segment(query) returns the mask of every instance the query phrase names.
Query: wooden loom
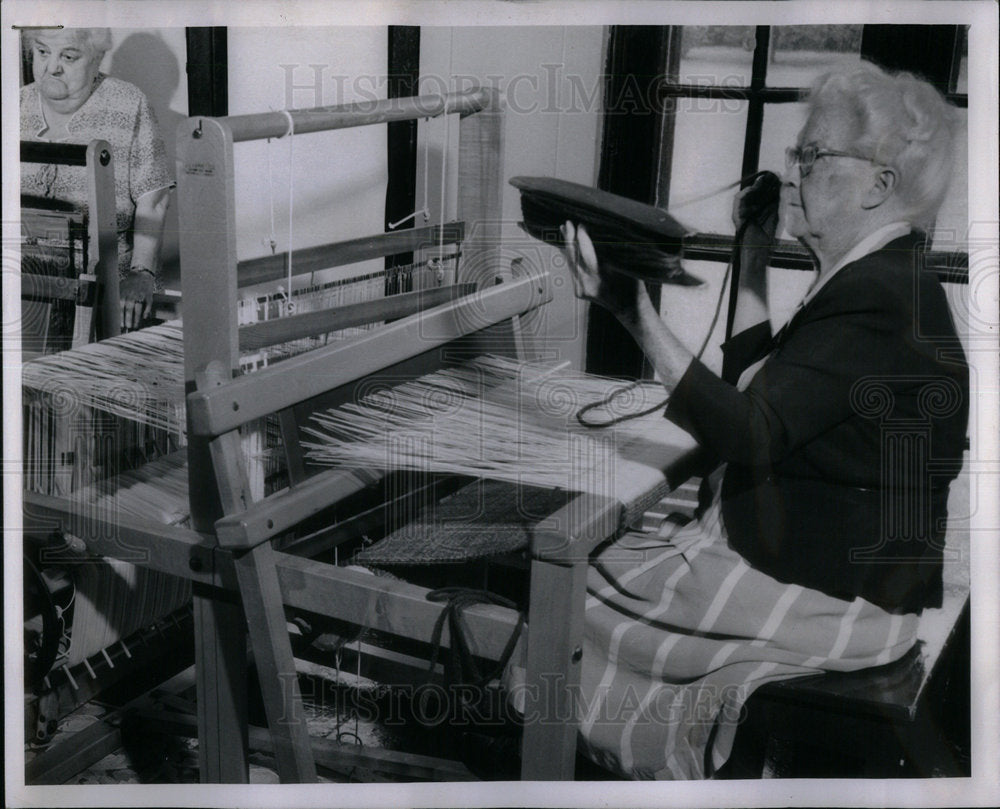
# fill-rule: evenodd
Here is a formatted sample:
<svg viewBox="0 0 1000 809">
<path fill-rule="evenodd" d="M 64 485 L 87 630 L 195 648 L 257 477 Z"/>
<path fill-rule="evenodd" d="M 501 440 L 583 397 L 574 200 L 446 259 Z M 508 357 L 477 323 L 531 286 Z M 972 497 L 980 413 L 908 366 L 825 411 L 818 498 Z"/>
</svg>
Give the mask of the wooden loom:
<svg viewBox="0 0 1000 809">
<path fill-rule="evenodd" d="M 232 143 L 285 134 L 289 121 L 279 113 L 216 120 L 194 118 L 182 132 L 181 214 L 186 239 L 184 251 L 190 434 L 198 460 L 190 465 L 197 530 L 160 525 L 127 516 L 110 525 L 97 516 L 81 514 L 58 498 L 29 495 L 28 529 L 42 534 L 55 528 L 85 536 L 91 553 L 115 556 L 142 554 L 148 567 L 183 577 L 195 584 L 199 749 L 203 780 L 237 782 L 247 778 L 247 736 L 260 742 L 262 731 L 246 728 L 245 630 L 249 619 L 256 660 L 267 690 L 273 744 L 284 781 L 310 780 L 314 756 L 346 754 L 306 738 L 304 724 L 275 723 L 273 713 L 287 695 L 273 685 L 295 681 L 282 605 L 427 642 L 443 607 L 427 600 L 425 589 L 396 580 L 378 579 L 271 547 L 271 541 L 327 503 L 342 503 L 374 484 L 376 473 L 337 469 L 314 474 L 297 450 L 297 425 L 317 396 L 341 402 L 382 373 L 397 378 L 421 374 L 481 350 L 523 357 L 517 338 L 518 319 L 549 299 L 545 276 L 531 276 L 496 286 L 496 242 L 463 241 L 462 225 L 446 226 L 447 238 L 483 260 L 459 288 L 366 303 L 238 330 L 234 290 L 243 284 L 282 276 L 281 259 L 235 260 Z M 572 689 L 578 675 L 584 577 L 589 550 L 621 527 L 628 504 L 592 494 L 573 497 L 565 508 L 532 532 L 528 685 L 542 685 L 549 704 L 529 703 L 525 709 L 572 717 Z M 330 109 L 292 113 L 296 133 L 448 113 L 461 114 L 461 217 L 468 223 L 499 222 L 499 185 L 502 179 L 502 119 L 493 94 L 478 91 L 442 99 L 386 102 L 374 110 Z M 243 420 L 278 412 L 286 439 L 292 486 L 260 502 L 246 496 L 233 431 Z M 394 322 L 354 341 L 319 350 L 238 380 L 231 379 L 240 350 L 369 320 Z M 571 778 L 577 729 L 572 719 L 548 724 L 529 724 L 524 733 L 522 777 L 533 779 Z M 440 230 L 426 229 L 295 251 L 296 265 L 302 272 L 439 243 Z M 497 658 L 517 618 L 511 609 L 480 605 L 466 610 L 482 656 Z M 685 445 L 660 449 L 653 463 L 679 481 Z M 334 525 L 320 544 L 364 530 L 364 521 L 348 518 Z M 812 700 L 830 681 L 783 684 L 782 691 L 805 692 Z M 865 671 L 838 678 L 851 688 L 870 679 Z M 668 487 L 663 475 L 650 477 L 646 488 L 655 494 Z M 839 692 L 833 701 L 838 716 L 845 702 Z"/>
<path fill-rule="evenodd" d="M 119 334 L 120 314 L 118 307 L 118 283 L 114 172 L 110 145 L 101 139 L 86 145 L 21 141 L 20 162 L 83 167 L 86 173 L 88 202 L 86 211 L 53 201 L 30 198 L 22 199 L 22 349 L 26 355 L 73 347 Z M 73 307 L 72 333 L 57 341 L 48 332 L 52 306 Z"/>
<path fill-rule="evenodd" d="M 439 97 L 397 99 L 366 106 L 292 111 L 295 138 L 312 132 L 453 114 L 459 115 L 459 223 L 386 234 L 294 252 L 296 273 L 449 243 L 461 245 L 463 272 L 456 287 L 401 295 L 238 329 L 238 287 L 283 275 L 282 257 L 236 261 L 233 144 L 287 134 L 290 119 L 283 113 L 192 119 L 182 126 L 178 143 L 188 440 L 192 527 L 187 529 L 122 516 L 112 525 L 55 497 L 27 493 L 26 525 L 35 533 L 61 529 L 84 538 L 91 553 L 144 559 L 147 567 L 189 579 L 194 585 L 199 753 L 204 782 L 242 782 L 247 779 L 246 660 L 247 626 L 258 669 L 279 773 L 285 783 L 315 780 L 313 753 L 304 720 L 288 722 L 284 706 L 296 706 L 298 698 L 283 605 L 428 643 L 444 606 L 426 600 L 427 589 L 274 550 L 271 542 L 311 515 L 371 488 L 382 475 L 371 470 L 308 469 L 298 443 L 298 424 L 316 404 L 345 401 L 374 377 L 416 377 L 465 357 L 488 353 L 523 358 L 520 318 L 551 299 L 547 276 L 536 273 L 498 284 L 503 176 L 503 114 L 496 91 L 478 90 Z M 526 708 L 551 715 L 572 716 L 583 623 L 584 576 L 589 549 L 622 527 L 623 503 L 589 493 L 575 497 L 531 536 L 528 681 L 542 687 Z M 248 494 L 236 430 L 243 422 L 278 413 L 291 486 L 256 502 Z M 529 779 L 565 779 L 573 776 L 576 742 L 575 722 L 534 722 L 525 727 L 522 776 Z M 264 345 L 369 322 L 391 321 L 359 338 L 321 348 L 234 380 L 241 345 Z M 481 657 L 497 659 L 518 619 L 513 609 L 476 605 L 463 613 Z M 688 446 L 663 447 L 662 470 L 677 460 Z M 363 529 L 349 518 L 331 529 L 334 539 Z M 660 471 L 648 483 L 649 490 L 667 489 Z M 561 675 L 555 687 L 545 672 Z"/>
</svg>

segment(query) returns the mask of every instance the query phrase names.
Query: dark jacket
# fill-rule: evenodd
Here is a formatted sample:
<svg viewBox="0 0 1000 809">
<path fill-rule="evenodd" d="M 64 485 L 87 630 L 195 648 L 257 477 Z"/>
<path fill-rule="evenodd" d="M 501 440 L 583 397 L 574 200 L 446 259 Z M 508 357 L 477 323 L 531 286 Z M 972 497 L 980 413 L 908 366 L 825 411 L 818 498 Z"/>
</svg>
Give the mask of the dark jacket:
<svg viewBox="0 0 1000 809">
<path fill-rule="evenodd" d="M 922 244 L 911 234 L 841 269 L 775 338 L 766 322 L 742 332 L 724 346 L 723 379 L 694 360 L 673 393 L 666 414 L 727 464 L 722 491 L 723 520 L 731 546 L 755 567 L 781 580 L 814 588 L 840 598 L 862 596 L 892 612 L 909 612 L 940 604 L 942 552 L 948 485 L 961 468 L 968 418 L 968 369 L 940 283 L 921 268 Z M 755 361 L 770 355 L 743 393 L 734 387 L 741 371 Z"/>
</svg>

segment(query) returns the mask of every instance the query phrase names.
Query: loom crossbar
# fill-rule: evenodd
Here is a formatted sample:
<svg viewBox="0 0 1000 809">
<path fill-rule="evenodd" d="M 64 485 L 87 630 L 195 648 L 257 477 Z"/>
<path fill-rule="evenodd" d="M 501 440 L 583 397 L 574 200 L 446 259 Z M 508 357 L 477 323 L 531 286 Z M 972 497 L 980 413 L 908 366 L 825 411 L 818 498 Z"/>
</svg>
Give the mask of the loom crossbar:
<svg viewBox="0 0 1000 809">
<path fill-rule="evenodd" d="M 510 277 L 501 265 L 504 118 L 500 94 L 493 88 L 460 93 L 231 118 L 191 118 L 178 130 L 178 204 L 180 216 L 182 285 L 185 301 L 185 378 L 188 389 L 188 452 L 192 525 L 217 536 L 212 565 L 225 576 L 224 589 L 241 593 L 240 604 L 211 591 L 195 591 L 199 753 L 203 781 L 245 782 L 247 775 L 244 661 L 248 628 L 262 685 L 294 678 L 295 667 L 283 619 L 282 603 L 426 643 L 443 608 L 427 600 L 426 589 L 345 568 L 282 554 L 263 541 L 287 524 L 299 523 L 323 504 L 338 502 L 363 484 L 348 473 L 308 476 L 288 447 L 298 445 L 298 426 L 311 410 L 395 374 L 410 378 L 483 353 L 517 354 L 526 341 L 519 318 L 550 300 L 547 276 L 529 276 L 494 286 L 497 277 Z M 237 379 L 230 378 L 239 365 L 238 290 L 250 277 L 262 278 L 287 268 L 282 258 L 240 265 L 236 255 L 234 143 L 429 117 L 445 114 L 459 115 L 457 219 L 470 224 L 461 237 L 462 272 L 456 281 L 473 283 L 478 291 L 395 321 L 350 340 L 312 350 Z M 235 431 L 242 423 L 277 413 L 289 461 L 290 489 L 254 503 L 246 488 Z M 314 780 L 303 719 L 288 721 L 282 709 L 298 705 L 294 691 L 276 696 L 272 687 L 264 700 L 282 782 Z M 370 257 L 435 247 L 434 232 L 416 228 L 411 235 L 390 234 L 318 250 L 327 266 L 331 253 L 348 263 Z M 518 621 L 515 612 L 496 607 L 468 609 L 467 623 L 477 638 L 476 654 L 497 659 Z M 576 681 L 571 667 L 565 691 Z"/>
<path fill-rule="evenodd" d="M 403 318 L 470 294 L 475 290 L 474 284 L 456 284 L 394 295 L 314 312 L 308 312 L 240 327 L 239 342 L 241 352 L 248 352 L 291 341 L 392 319 Z"/>
<path fill-rule="evenodd" d="M 215 537 L 186 529 L 128 518 L 109 522 L 93 515 L 82 515 L 63 498 L 25 492 L 24 532 L 44 537 L 60 530 L 86 536 L 90 553 L 136 562 L 139 555 L 145 556 L 144 566 L 188 579 L 194 583 L 233 592 L 238 590 L 233 553 L 215 545 Z M 425 643 L 431 642 L 434 626 L 444 606 L 426 599 L 428 589 L 402 581 L 392 580 L 277 551 L 273 555 L 283 602 L 290 607 L 340 619 Z M 512 609 L 491 605 L 480 605 L 463 610 L 463 618 L 477 643 L 476 654 L 488 659 L 499 659 L 518 618 Z M 450 645 L 446 629 L 441 643 Z"/>
<path fill-rule="evenodd" d="M 343 105 L 293 110 L 286 112 L 269 112 L 225 117 L 216 119 L 231 131 L 233 143 L 270 138 L 279 138 L 289 134 L 289 115 L 294 135 L 394 122 L 436 117 L 445 114 L 468 115 L 496 107 L 499 92 L 490 88 L 478 88 L 468 91 L 357 102 Z"/>
<path fill-rule="evenodd" d="M 52 163 L 71 166 L 86 166 L 88 162 L 88 148 L 86 144 L 55 143 L 35 141 L 21 141 L 20 148 L 20 162 L 29 163 Z M 103 164 L 108 165 L 110 157 Z"/>
<path fill-rule="evenodd" d="M 388 366 L 450 342 L 470 333 L 509 320 L 546 303 L 552 298 L 546 276 L 530 276 L 479 290 L 474 294 L 398 321 L 356 339 L 317 349 L 215 388 L 200 390 L 188 395 L 187 408 L 190 429 L 194 435 L 212 437 L 233 430 L 247 422 L 287 408 L 381 370 Z"/>
<path fill-rule="evenodd" d="M 293 275 L 296 276 L 383 257 L 413 252 L 417 250 L 446 245 L 461 244 L 465 236 L 464 222 L 450 222 L 444 224 L 378 234 L 311 247 L 292 250 Z M 242 288 L 258 284 L 281 280 L 287 277 L 287 253 L 263 256 L 238 262 L 238 287 Z"/>
<path fill-rule="evenodd" d="M 22 273 L 20 278 L 21 282 L 21 296 L 28 298 L 42 298 L 48 300 L 59 300 L 76 301 L 84 305 L 88 304 L 94 297 L 97 278 L 86 274 L 82 274 L 76 278 L 67 278 L 29 273 Z"/>
</svg>

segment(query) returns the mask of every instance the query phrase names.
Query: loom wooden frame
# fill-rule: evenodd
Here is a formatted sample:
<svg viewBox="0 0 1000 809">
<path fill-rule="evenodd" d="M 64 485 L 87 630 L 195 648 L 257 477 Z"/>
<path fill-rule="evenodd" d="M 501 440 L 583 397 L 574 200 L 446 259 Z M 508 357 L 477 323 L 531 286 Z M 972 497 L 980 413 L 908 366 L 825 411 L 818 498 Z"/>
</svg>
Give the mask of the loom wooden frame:
<svg viewBox="0 0 1000 809">
<path fill-rule="evenodd" d="M 411 115 L 459 113 L 459 216 L 475 226 L 461 243 L 464 274 L 444 295 L 396 296 L 399 300 L 343 307 L 322 320 L 321 330 L 336 322 L 400 319 L 348 344 L 332 345 L 249 377 L 233 379 L 241 344 L 275 337 L 266 332 L 251 339 L 236 326 L 237 289 L 248 262 L 236 261 L 232 134 L 228 119 L 193 118 L 181 125 L 178 141 L 182 282 L 185 304 L 185 375 L 189 398 L 188 458 L 192 526 L 191 530 L 123 517 L 109 521 L 64 498 L 25 492 L 25 532 L 42 538 L 65 533 L 83 539 L 93 555 L 115 557 L 188 579 L 193 583 L 199 755 L 202 781 L 213 783 L 245 783 L 248 777 L 246 646 L 248 624 L 269 717 L 272 745 L 283 782 L 315 780 L 314 750 L 303 722 L 280 721 L 283 708 L 299 700 L 283 607 L 297 608 L 429 644 L 444 606 L 427 600 L 424 588 L 276 551 L 269 540 L 284 528 L 316 512 L 320 501 L 333 502 L 378 479 L 377 473 L 335 469 L 307 478 L 300 453 L 289 451 L 290 488 L 255 505 L 248 496 L 236 428 L 250 413 L 280 410 L 284 435 L 295 438 L 298 402 L 330 387 L 347 392 L 374 372 L 415 376 L 437 368 L 448 353 L 467 356 L 490 352 L 523 356 L 530 341 L 520 330 L 520 317 L 552 299 L 546 274 L 530 274 L 498 285 L 503 165 L 503 115 L 496 92 L 479 90 L 453 98 L 393 100 Z M 608 498 L 580 494 L 531 537 L 527 715 L 540 717 L 524 729 L 521 776 L 529 780 L 572 779 L 576 752 L 575 688 L 579 680 L 586 568 L 591 548 L 622 527 L 623 505 Z M 462 612 L 478 656 L 499 659 L 518 618 L 513 610 L 484 604 Z M 324 246 L 331 263 L 363 253 L 365 258 L 426 242 L 426 233 L 401 239 L 398 233 Z M 258 120 L 242 115 L 237 124 L 257 137 L 275 135 L 271 113 Z M 351 126 L 387 121 L 385 109 L 360 118 L 350 110 Z M 321 111 L 330 128 L 341 128 L 344 119 L 334 110 Z M 413 669 L 391 655 L 376 662 Z M 445 230 L 462 237 L 464 223 L 451 224 Z M 339 523 L 330 534 L 341 538 L 351 530 Z"/>
<path fill-rule="evenodd" d="M 192 531 L 174 539 L 185 552 L 156 557 L 188 577 L 193 559 L 201 572 L 195 598 L 199 746 L 203 781 L 238 782 L 247 778 L 244 661 L 247 623 L 261 680 L 281 780 L 312 781 L 315 771 L 304 722 L 277 722 L 289 696 L 295 705 L 294 672 L 282 605 L 296 607 L 427 642 L 443 606 L 427 601 L 424 589 L 274 551 L 270 540 L 286 528 L 371 482 L 372 476 L 334 469 L 305 479 L 300 458 L 290 452 L 291 488 L 255 504 L 248 497 L 236 433 L 239 424 L 264 413 L 281 412 L 286 446 L 294 445 L 299 405 L 329 391 L 345 391 L 372 374 L 415 375 L 435 368 L 449 349 L 502 345 L 517 356 L 524 351 L 518 318 L 552 297 L 544 274 L 498 284 L 503 170 L 503 112 L 496 91 L 480 89 L 445 96 L 387 100 L 366 105 L 290 112 L 290 118 L 275 113 L 227 118 L 193 118 L 181 126 L 178 139 L 182 285 L 185 308 L 185 374 L 187 380 Z M 247 377 L 233 379 L 240 339 L 236 323 L 236 295 L 244 263 L 235 258 L 234 142 L 355 126 L 414 119 L 439 114 L 459 114 L 459 216 L 470 232 L 461 242 L 463 275 L 457 281 L 477 285 L 478 291 L 409 316 L 348 343 L 322 348 Z M 528 712 L 544 717 L 525 726 L 521 777 L 538 781 L 573 778 L 577 721 L 544 721 L 545 716 L 573 717 L 582 641 L 586 565 L 591 548 L 621 528 L 622 504 L 605 498 L 580 495 L 551 522 L 563 528 L 537 531 L 531 542 Z M 472 607 L 465 613 L 480 655 L 497 658 L 517 620 L 511 609 Z M 218 589 L 240 592 L 242 604 L 218 597 Z M 395 233 L 378 241 L 399 241 Z"/>
<path fill-rule="evenodd" d="M 88 265 L 78 278 L 70 281 L 25 273 L 21 274 L 22 298 L 28 295 L 51 299 L 76 300 L 76 318 L 85 318 L 85 330 L 75 329 L 80 339 L 72 347 L 118 335 L 120 331 L 120 314 L 118 284 L 118 252 L 115 197 L 114 166 L 110 144 L 103 140 L 94 140 L 85 145 L 24 141 L 20 145 L 20 162 L 25 163 L 48 163 L 71 166 L 83 166 L 87 183 L 87 210 Z"/>
</svg>

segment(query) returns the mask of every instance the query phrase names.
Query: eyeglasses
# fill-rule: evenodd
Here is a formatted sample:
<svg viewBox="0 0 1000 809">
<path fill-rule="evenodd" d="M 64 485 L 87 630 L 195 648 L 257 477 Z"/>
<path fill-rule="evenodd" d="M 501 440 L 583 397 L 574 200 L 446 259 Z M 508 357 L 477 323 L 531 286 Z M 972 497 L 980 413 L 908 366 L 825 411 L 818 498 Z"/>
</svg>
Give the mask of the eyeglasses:
<svg viewBox="0 0 1000 809">
<path fill-rule="evenodd" d="M 800 177 L 804 178 L 810 174 L 816 161 L 824 157 L 844 157 L 873 162 L 871 158 L 866 156 L 849 152 L 825 149 L 815 144 L 808 144 L 802 147 L 788 147 L 785 152 L 786 162 L 786 169 L 790 171 L 795 167 L 799 167 Z"/>
</svg>

